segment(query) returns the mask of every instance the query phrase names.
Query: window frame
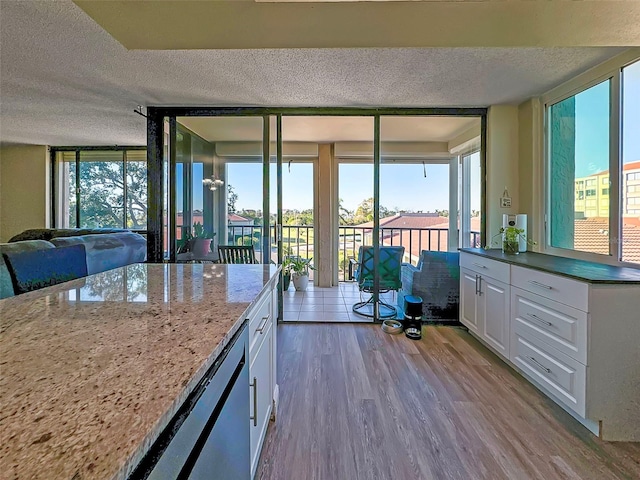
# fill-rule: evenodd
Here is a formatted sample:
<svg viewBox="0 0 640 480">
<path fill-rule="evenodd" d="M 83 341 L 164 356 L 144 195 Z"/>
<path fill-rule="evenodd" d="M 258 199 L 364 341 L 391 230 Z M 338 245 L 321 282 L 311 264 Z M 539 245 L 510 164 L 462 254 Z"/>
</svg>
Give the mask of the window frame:
<svg viewBox="0 0 640 480">
<path fill-rule="evenodd" d="M 541 199 L 541 210 L 544 214 L 541 252 L 548 254 L 621 266 L 640 267 L 637 263 L 626 262 L 622 261 L 622 166 L 622 69 L 640 60 L 640 48 L 630 49 L 602 64 L 555 88 L 541 97 L 541 103 L 543 107 L 542 124 L 542 178 L 544 194 Z M 550 163 L 551 139 L 550 130 L 551 106 L 587 90 L 607 80 L 610 80 L 609 141 L 609 242 L 609 254 L 600 254 L 552 246 L 550 225 L 551 207 L 551 192 Z"/>
<path fill-rule="evenodd" d="M 125 180 L 123 183 L 123 207 L 126 206 L 127 186 L 126 182 L 127 168 L 127 151 L 146 151 L 148 147 L 137 145 L 135 146 L 71 146 L 51 147 L 50 151 L 51 173 L 51 221 L 50 223 L 52 228 L 66 228 L 64 227 L 59 227 L 62 213 L 61 208 L 61 204 L 63 192 L 60 191 L 62 179 L 60 175 L 57 157 L 57 153 L 62 152 L 75 152 L 76 180 L 75 188 L 76 212 L 76 221 L 74 226 L 69 225 L 69 228 L 92 228 L 80 226 L 80 203 L 79 168 L 81 163 L 80 156 L 81 152 L 94 151 L 101 151 L 122 152 L 122 157 L 123 175 Z M 146 234 L 148 229 L 131 229 L 126 226 L 127 216 L 126 211 L 126 207 L 124 207 L 123 216 L 123 223 L 122 227 L 118 227 L 142 234 Z"/>
</svg>

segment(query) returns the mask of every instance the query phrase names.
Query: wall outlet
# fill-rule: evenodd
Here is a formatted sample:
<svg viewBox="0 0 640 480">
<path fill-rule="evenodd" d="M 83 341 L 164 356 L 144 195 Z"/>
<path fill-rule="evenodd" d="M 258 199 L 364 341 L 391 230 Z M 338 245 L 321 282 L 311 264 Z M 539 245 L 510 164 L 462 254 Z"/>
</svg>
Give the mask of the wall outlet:
<svg viewBox="0 0 640 480">
<path fill-rule="evenodd" d="M 511 197 L 501 197 L 501 199 L 500 206 L 503 208 L 510 208 L 511 206 Z"/>
</svg>

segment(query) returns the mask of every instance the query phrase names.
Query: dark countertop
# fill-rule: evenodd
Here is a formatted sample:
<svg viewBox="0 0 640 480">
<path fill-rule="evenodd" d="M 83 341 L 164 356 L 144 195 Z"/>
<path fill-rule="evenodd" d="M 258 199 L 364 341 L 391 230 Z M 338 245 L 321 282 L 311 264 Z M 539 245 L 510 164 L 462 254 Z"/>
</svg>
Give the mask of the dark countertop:
<svg viewBox="0 0 640 480">
<path fill-rule="evenodd" d="M 640 269 L 614 266 L 598 263 L 532 252 L 524 252 L 517 255 L 504 254 L 500 249 L 461 248 L 460 251 L 515 265 L 546 272 L 594 284 L 640 284 Z"/>
</svg>

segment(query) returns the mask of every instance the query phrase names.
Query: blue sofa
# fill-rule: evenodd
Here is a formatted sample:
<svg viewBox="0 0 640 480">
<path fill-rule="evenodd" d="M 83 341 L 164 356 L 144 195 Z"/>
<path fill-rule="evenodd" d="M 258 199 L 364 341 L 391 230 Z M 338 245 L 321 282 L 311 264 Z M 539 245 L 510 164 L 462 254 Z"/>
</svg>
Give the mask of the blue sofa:
<svg viewBox="0 0 640 480">
<path fill-rule="evenodd" d="M 47 229 L 46 236 L 49 236 L 49 240 L 37 239 L 29 239 L 14 241 L 15 237 L 8 243 L 0 244 L 0 299 L 12 296 L 16 294 L 9 270 L 4 260 L 3 253 L 30 251 L 77 245 L 83 245 L 86 253 L 86 266 L 88 275 L 135 263 L 146 261 L 146 239 L 141 235 L 128 231 L 113 231 L 106 233 L 90 233 L 83 235 L 68 236 L 69 230 L 64 230 L 67 236 L 55 237 L 55 229 Z M 23 233 L 17 238 L 24 238 L 30 236 Z M 33 235 L 40 235 L 44 231 L 38 229 L 38 233 Z"/>
<path fill-rule="evenodd" d="M 460 280 L 459 257 L 459 252 L 442 252 L 423 250 L 417 267 L 407 263 L 402 265 L 402 288 L 398 295 L 398 306 L 403 309 L 404 297 L 408 295 L 420 296 L 423 300 L 422 320 L 426 322 L 445 323 L 458 323 L 459 303 L 459 284 Z"/>
</svg>

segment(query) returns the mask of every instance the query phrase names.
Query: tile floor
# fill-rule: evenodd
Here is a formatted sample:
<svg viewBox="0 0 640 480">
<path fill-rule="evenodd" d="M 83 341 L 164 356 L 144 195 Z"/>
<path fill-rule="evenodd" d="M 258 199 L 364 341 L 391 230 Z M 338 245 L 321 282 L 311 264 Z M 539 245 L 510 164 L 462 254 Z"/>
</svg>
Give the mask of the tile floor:
<svg viewBox="0 0 640 480">
<path fill-rule="evenodd" d="M 369 294 L 363 293 L 361 298 L 357 283 L 345 282 L 336 287 L 326 288 L 315 287 L 311 283 L 305 292 L 296 291 L 292 283 L 287 291 L 283 292 L 283 321 L 338 322 L 372 322 L 371 318 L 355 314 L 352 310 L 352 304 L 369 299 Z M 397 294 L 393 292 L 382 294 L 381 298 L 390 304 L 395 305 L 397 301 Z"/>
</svg>

